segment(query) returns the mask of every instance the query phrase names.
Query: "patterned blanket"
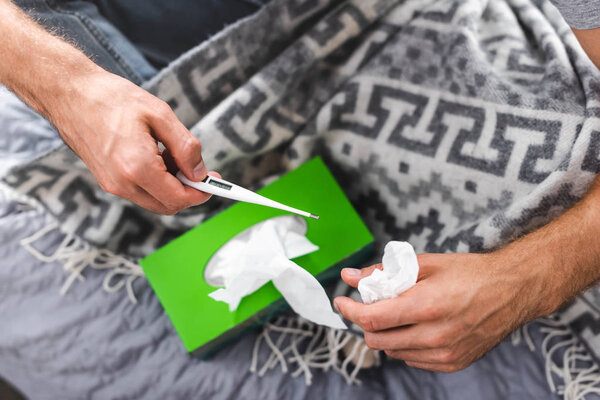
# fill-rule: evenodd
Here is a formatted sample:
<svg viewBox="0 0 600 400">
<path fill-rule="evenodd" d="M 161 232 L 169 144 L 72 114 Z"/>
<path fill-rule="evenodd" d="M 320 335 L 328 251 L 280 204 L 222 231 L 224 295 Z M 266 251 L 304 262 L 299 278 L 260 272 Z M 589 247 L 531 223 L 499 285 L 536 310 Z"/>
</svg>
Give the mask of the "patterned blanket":
<svg viewBox="0 0 600 400">
<path fill-rule="evenodd" d="M 391 239 L 410 241 L 418 252 L 479 252 L 494 249 L 551 221 L 581 198 L 600 169 L 600 74 L 586 57 L 556 9 L 544 0 L 274 0 L 260 11 L 185 54 L 144 87 L 167 102 L 203 144 L 205 163 L 228 179 L 255 189 L 266 177 L 290 170 L 316 155 L 322 156 L 375 236 L 379 247 Z M 77 244 L 65 243 L 61 255 L 75 279 L 90 262 L 114 268 L 112 278 L 125 278 L 111 287 L 131 286 L 132 277 L 141 275 L 134 262 L 228 205 L 219 198 L 171 217 L 158 216 L 103 192 L 80 160 L 64 146 L 2 178 L 15 192 L 44 209 Z M 563 339 L 548 348 L 549 374 L 559 375 L 566 384 L 578 379 L 592 387 L 600 378 L 600 289 L 590 289 L 556 315 L 548 337 L 560 332 Z M 70 260 L 74 247 L 94 255 Z M 551 358 L 561 346 L 566 354 L 562 363 Z M 580 361 L 588 364 L 582 376 Z M 566 366 L 567 358 L 578 360 Z"/>
</svg>

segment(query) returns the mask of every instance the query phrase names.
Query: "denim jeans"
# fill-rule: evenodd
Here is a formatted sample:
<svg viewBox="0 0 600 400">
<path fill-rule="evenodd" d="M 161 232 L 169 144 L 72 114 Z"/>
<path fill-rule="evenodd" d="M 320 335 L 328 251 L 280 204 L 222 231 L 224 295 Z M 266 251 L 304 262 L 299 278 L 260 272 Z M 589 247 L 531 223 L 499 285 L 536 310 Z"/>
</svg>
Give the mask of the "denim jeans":
<svg viewBox="0 0 600 400">
<path fill-rule="evenodd" d="M 46 28 L 66 38 L 76 45 L 99 65 L 111 72 L 126 78 L 137 84 L 141 84 L 157 73 L 157 69 L 165 66 L 182 53 L 208 38 L 226 26 L 256 11 L 266 0 L 97 0 L 93 1 L 75 0 L 14 0 L 15 4 L 20 7 Z"/>
</svg>

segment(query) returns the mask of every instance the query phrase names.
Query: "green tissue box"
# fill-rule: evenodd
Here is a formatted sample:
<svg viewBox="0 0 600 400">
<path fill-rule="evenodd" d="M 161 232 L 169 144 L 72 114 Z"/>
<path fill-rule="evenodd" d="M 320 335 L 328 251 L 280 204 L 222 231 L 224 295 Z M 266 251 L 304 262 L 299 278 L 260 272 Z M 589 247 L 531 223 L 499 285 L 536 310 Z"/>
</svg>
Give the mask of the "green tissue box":
<svg viewBox="0 0 600 400">
<path fill-rule="evenodd" d="M 230 312 L 227 304 L 213 300 L 207 295 L 217 289 L 204 280 L 204 269 L 215 252 L 230 239 L 258 222 L 287 213 L 276 209 L 245 203 L 237 203 L 141 260 L 141 265 L 151 285 L 188 351 L 201 358 L 205 358 L 254 327 L 264 323 L 289 308 L 282 296 L 270 282 L 255 292 L 243 298 L 237 310 Z M 307 238 L 320 247 L 318 251 L 293 259 L 297 263 L 324 283 L 339 276 L 340 268 L 360 266 L 372 252 L 373 237 L 364 224 L 321 159 L 316 157 L 257 192 L 279 202 L 320 215 L 320 220 L 307 219 Z"/>
</svg>

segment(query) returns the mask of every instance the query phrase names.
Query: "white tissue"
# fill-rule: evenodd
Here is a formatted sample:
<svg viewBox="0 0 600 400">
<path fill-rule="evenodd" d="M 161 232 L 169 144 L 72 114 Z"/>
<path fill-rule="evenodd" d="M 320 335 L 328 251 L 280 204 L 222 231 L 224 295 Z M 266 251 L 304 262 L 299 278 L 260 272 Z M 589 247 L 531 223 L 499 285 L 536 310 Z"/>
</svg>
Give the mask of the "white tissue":
<svg viewBox="0 0 600 400">
<path fill-rule="evenodd" d="M 209 284 L 225 287 L 209 294 L 213 299 L 228 303 L 230 311 L 236 310 L 242 298 L 252 293 L 271 280 L 294 311 L 304 318 L 316 323 L 338 329 L 347 329 L 342 320 L 333 310 L 327 294 L 315 277 L 291 260 L 319 249 L 305 237 L 306 223 L 301 217 L 285 216 L 271 219 L 256 225 L 238 235 L 223 246 L 210 261 L 205 272 L 205 278 Z"/>
<path fill-rule="evenodd" d="M 383 270 L 375 269 L 371 275 L 360 280 L 358 284 L 358 290 L 364 303 L 368 304 L 385 299 L 394 298 L 414 285 L 417 280 L 419 268 L 415 251 L 413 247 L 407 242 L 391 241 L 386 244 L 382 261 Z"/>
</svg>

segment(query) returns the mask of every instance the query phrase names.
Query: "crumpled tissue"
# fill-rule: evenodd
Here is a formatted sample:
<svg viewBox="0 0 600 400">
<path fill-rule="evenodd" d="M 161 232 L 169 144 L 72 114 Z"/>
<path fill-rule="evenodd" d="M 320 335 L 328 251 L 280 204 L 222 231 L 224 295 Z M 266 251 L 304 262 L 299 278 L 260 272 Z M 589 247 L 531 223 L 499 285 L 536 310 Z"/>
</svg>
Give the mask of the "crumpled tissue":
<svg viewBox="0 0 600 400">
<path fill-rule="evenodd" d="M 246 230 L 225 244 L 211 259 L 205 271 L 205 279 L 209 284 L 225 287 L 209 294 L 213 299 L 228 303 L 230 311 L 236 310 L 242 298 L 252 293 L 271 280 L 294 311 L 304 318 L 315 323 L 338 329 L 347 329 L 341 317 L 333 311 L 330 301 L 324 289 L 314 276 L 291 260 L 289 260 L 315 251 L 319 249 L 304 236 L 307 229 L 306 222 L 302 218 L 294 216 L 281 216 L 264 221 Z"/>
<path fill-rule="evenodd" d="M 417 280 L 419 268 L 415 251 L 413 247 L 408 242 L 392 241 L 386 244 L 382 261 L 383 270 L 375 269 L 370 276 L 361 279 L 358 284 L 358 290 L 364 303 L 368 304 L 385 299 L 394 298 L 414 285 Z"/>
</svg>

